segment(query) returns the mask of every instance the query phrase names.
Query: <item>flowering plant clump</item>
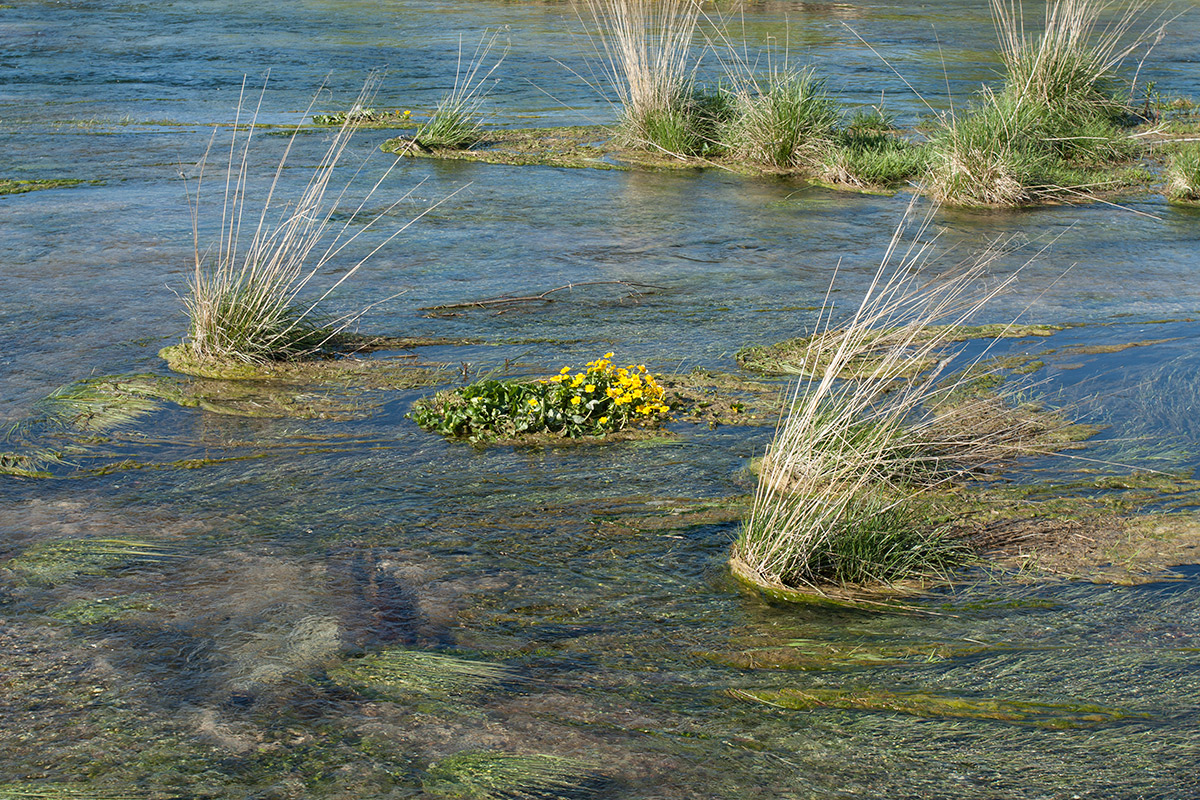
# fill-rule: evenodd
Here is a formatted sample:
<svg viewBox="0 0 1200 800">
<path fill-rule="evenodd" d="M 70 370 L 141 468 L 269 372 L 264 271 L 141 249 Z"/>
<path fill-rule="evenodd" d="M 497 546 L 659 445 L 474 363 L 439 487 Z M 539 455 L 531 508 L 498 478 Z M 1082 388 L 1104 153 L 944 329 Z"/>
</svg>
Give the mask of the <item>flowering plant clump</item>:
<svg viewBox="0 0 1200 800">
<path fill-rule="evenodd" d="M 633 427 L 652 427 L 664 421 L 669 411 L 662 388 L 642 364 L 616 368 L 612 362 L 613 352 L 588 363 L 585 370 L 573 373 L 570 367 L 564 367 L 558 375 L 530 382 L 487 380 L 417 401 L 410 416 L 422 427 L 445 435 L 475 439 L 498 436 L 502 437 L 548 432 L 568 437 L 601 436 Z"/>
</svg>

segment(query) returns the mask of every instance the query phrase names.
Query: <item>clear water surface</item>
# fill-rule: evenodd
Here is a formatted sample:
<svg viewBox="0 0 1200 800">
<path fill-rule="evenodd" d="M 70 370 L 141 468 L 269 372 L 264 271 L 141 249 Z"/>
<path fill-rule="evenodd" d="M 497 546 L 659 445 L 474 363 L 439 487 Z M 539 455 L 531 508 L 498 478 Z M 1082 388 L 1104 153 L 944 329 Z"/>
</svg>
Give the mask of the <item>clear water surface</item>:
<svg viewBox="0 0 1200 800">
<path fill-rule="evenodd" d="M 152 556 L 39 581 L 0 569 L 0 798 L 27 784 L 46 797 L 435 797 L 455 753 L 537 757 L 571 773 L 573 788 L 542 788 L 527 774 L 509 787 L 520 796 L 608 797 L 1183 798 L 1196 794 L 1200 692 L 1200 572 L 1183 564 L 1174 579 L 1135 587 L 975 578 L 920 600 L 921 614 L 782 607 L 739 589 L 723 568 L 737 521 L 702 514 L 664 525 L 669 514 L 736 507 L 753 488 L 747 465 L 769 440 L 768 426 L 676 427 L 670 444 L 478 449 L 423 433 L 404 415 L 421 390 L 359 391 L 334 390 L 355 412 L 308 420 L 240 417 L 169 404 L 102 442 L 55 480 L 0 479 L 0 563 L 60 542 L 111 539 L 145 542 Z M 78 178 L 84 185 L 0 198 L 0 418 L 17 423 L 56 387 L 93 376 L 168 372 L 155 353 L 185 331 L 181 300 L 193 259 L 188 194 L 215 125 L 225 143 L 244 76 L 255 98 L 269 69 L 259 123 L 297 124 L 315 94 L 317 110 L 344 110 L 372 70 L 387 70 L 374 104 L 426 113 L 452 84 L 459 52 L 496 28 L 509 49 L 488 103 L 496 125 L 611 124 L 615 112 L 595 80 L 596 54 L 573 5 L 563 2 L 50 2 L 14 0 L 0 7 L 0 179 Z M 367 207 L 379 210 L 412 193 L 344 255 L 342 269 L 406 221 L 441 203 L 367 264 L 332 300 L 346 310 L 388 297 L 361 324 L 372 333 L 472 338 L 482 344 L 425 351 L 474 375 L 506 364 L 514 375 L 553 371 L 612 350 L 661 372 L 732 368 L 735 350 L 804 332 L 839 266 L 838 307 L 853 303 L 910 199 L 839 194 L 798 182 L 723 174 L 522 168 L 415 159 L 400 162 Z M 938 211 L 942 246 L 967 250 L 1002 235 L 1030 245 L 995 267 L 1003 275 L 1043 249 L 988 317 L 1074 325 L 1051 339 L 1006 342 L 1004 352 L 1045 354 L 1038 392 L 1108 426 L 1092 455 L 1192 472 L 1197 460 L 1195 343 L 1200 340 L 1200 215 L 1149 198 L 1011 213 Z M 752 2 L 730 25 L 734 41 L 787 40 L 792 57 L 816 65 L 849 107 L 883 101 L 908 124 L 961 100 L 996 73 L 991 22 L 984 2 L 897 2 Z M 393 652 L 443 655 L 497 666 L 462 685 L 389 694 L 345 678 L 348 669 Z M 1141 69 L 1165 93 L 1200 96 L 1200 34 L 1194 1 L 1153 7 L 1180 16 Z M 951 698 L 941 712 L 913 715 L 880 708 L 793 710 L 748 701 L 742 690 Z M 657 286 L 636 299 L 605 283 L 506 312 L 430 316 L 423 306 L 617 279 Z M 325 133 L 299 135 L 280 191 L 295 191 L 320 157 Z M 259 130 L 251 187 L 260 197 L 288 140 Z M 364 185 L 390 162 L 375 150 L 388 132 L 362 131 L 347 162 L 368 158 Z M 968 715 L 988 702 L 1029 714 Z M 1158 342 L 1111 353 L 1071 347 Z M 209 212 L 220 194 L 214 181 L 200 199 Z"/>
</svg>

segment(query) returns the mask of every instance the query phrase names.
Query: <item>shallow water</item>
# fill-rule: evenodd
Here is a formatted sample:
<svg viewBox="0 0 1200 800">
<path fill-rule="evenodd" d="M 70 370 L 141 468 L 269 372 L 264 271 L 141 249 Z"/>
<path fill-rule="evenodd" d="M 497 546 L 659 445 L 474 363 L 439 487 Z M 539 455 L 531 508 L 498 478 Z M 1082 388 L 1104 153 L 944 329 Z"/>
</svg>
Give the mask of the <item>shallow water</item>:
<svg viewBox="0 0 1200 800">
<path fill-rule="evenodd" d="M 576 789 L 522 789 L 536 797 L 1188 797 L 1196 791 L 1200 570 L 1184 565 L 1172 579 L 1131 588 L 1071 581 L 1031 584 L 981 573 L 920 600 L 909 614 L 782 607 L 740 590 L 723 568 L 738 508 L 754 485 L 746 467 L 770 439 L 768 426 L 674 427 L 669 443 L 478 449 L 423 433 L 403 415 L 428 390 L 313 389 L 340 410 L 321 420 L 236 417 L 169 403 L 90 444 L 52 480 L 0 479 L 0 798 L 16 783 L 98 797 L 403 797 L 437 793 L 436 763 L 463 751 L 568 757 Z M 483 30 L 502 27 L 511 47 L 489 105 L 501 125 L 610 123 L 612 107 L 578 76 L 592 51 L 567 3 L 473 2 L 235 4 L 18 2 L 0 9 L 0 178 L 77 178 L 97 183 L 0 198 L 0 418 L 19 423 L 56 387 L 96 375 L 167 372 L 156 351 L 183 336 L 181 301 L 193 258 L 188 197 L 214 124 L 231 123 L 243 74 L 256 91 L 270 68 L 260 123 L 296 123 L 324 80 L 316 110 L 345 109 L 370 70 L 388 68 L 374 105 L 426 112 L 453 81 L 459 38 L 471 50 Z M 392 295 L 362 322 L 364 332 L 476 338 L 481 344 L 421 352 L 472 376 L 507 365 L 514 375 L 553 371 L 612 350 L 661 372 L 733 368 L 736 349 L 803 333 L 838 267 L 837 308 L 853 305 L 910 199 L 839 194 L 793 181 L 743 178 L 715 172 L 657 173 L 516 167 L 417 160 L 401 162 L 368 207 L 382 209 L 412 189 L 378 231 L 367 231 L 338 266 L 351 265 L 392 230 L 454 193 L 368 263 L 333 301 L 346 311 Z M 1129 197 L 1126 211 L 1101 204 L 1010 213 L 939 211 L 942 245 L 963 252 L 1002 235 L 1027 244 L 995 266 L 1003 276 L 1037 255 L 987 318 L 1074 325 L 1050 338 L 1001 341 L 995 353 L 1041 355 L 1034 393 L 1106 427 L 1086 458 L 1194 472 L 1200 436 L 1195 420 L 1200 216 L 1150 197 Z M 916 121 L 926 108 L 852 31 L 869 41 L 937 109 L 994 74 L 990 20 L 982 3 L 751 3 L 732 35 L 758 41 L 787 29 L 792 52 L 817 65 L 850 105 L 884 100 L 903 120 Z M 346 668 L 400 650 L 499 664 L 501 676 L 393 693 L 346 679 Z M 1175 23 L 1142 70 L 1164 93 L 1200 95 L 1195 11 Z M 560 293 L 554 303 L 433 315 L 423 307 L 592 281 L 648 284 L 636 298 L 610 282 Z M 46 547 L 114 539 L 140 543 L 85 570 L 45 558 Z M 282 189 L 295 191 L 320 157 L 324 135 L 300 135 Z M 258 133 L 254 189 L 261 194 L 288 140 Z M 826 698 L 824 707 L 789 709 L 753 701 L 776 691 Z M 371 157 L 386 131 L 359 133 L 353 155 Z M 366 171 L 378 176 L 389 161 L 376 153 Z M 924 711 L 901 714 L 899 697 Z"/>
</svg>

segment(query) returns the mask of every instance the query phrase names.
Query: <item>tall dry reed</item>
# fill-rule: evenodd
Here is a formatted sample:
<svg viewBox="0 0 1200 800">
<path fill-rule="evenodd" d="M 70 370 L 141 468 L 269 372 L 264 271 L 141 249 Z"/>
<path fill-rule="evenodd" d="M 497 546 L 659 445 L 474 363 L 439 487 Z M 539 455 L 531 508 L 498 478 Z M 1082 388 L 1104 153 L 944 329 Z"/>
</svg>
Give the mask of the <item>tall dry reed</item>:
<svg viewBox="0 0 1200 800">
<path fill-rule="evenodd" d="M 335 211 L 351 196 L 350 183 L 333 192 L 330 186 L 355 128 L 349 117 L 332 138 L 303 189 L 289 197 L 282 179 L 297 136 L 290 137 L 264 196 L 251 201 L 251 173 L 254 167 L 254 138 L 265 87 L 247 123 L 244 83 L 222 176 L 224 188 L 218 212 L 201 195 L 213 141 L 205 154 L 192 203 L 195 264 L 185 303 L 190 322 L 186 345 L 195 359 L 205 362 L 263 363 L 274 360 L 302 358 L 322 350 L 368 309 L 332 317 L 322 314 L 322 304 L 382 248 L 406 230 L 410 222 L 397 228 L 320 289 L 312 289 L 328 266 L 366 232 L 410 196 L 406 193 L 363 224 L 357 224 L 367 203 L 386 181 L 398 162 L 394 161 L 349 210 L 341 207 L 343 222 L 334 223 Z M 200 217 L 208 211 L 220 218 L 217 241 L 202 247 Z M 358 98 L 358 104 L 365 107 L 375 85 L 370 80 Z"/>
<path fill-rule="evenodd" d="M 946 268 L 928 235 L 929 216 L 914 221 L 912 207 L 897 230 L 856 311 L 838 327 L 825 314 L 802 372 L 810 376 L 794 385 L 786 412 L 764 457 L 752 509 L 733 548 L 731 562 L 735 573 L 760 586 L 792 587 L 881 582 L 933 572 L 959 555 L 960 544 L 920 517 L 920 502 L 929 489 L 1027 450 L 1031 433 L 1028 420 L 996 413 L 997 398 L 976 396 L 962 390 L 979 370 L 967 370 L 948 380 L 944 373 L 958 352 L 949 346 L 952 333 L 1010 285 L 1017 273 L 995 281 L 989 272 L 1003 248 L 991 248 Z"/>
<path fill-rule="evenodd" d="M 678 145 L 681 130 L 686 131 L 698 62 L 693 46 L 701 9 L 695 0 L 587 0 L 599 49 L 604 53 L 604 78 L 614 89 L 621 105 L 621 133 L 632 144 L 670 150 Z"/>
</svg>

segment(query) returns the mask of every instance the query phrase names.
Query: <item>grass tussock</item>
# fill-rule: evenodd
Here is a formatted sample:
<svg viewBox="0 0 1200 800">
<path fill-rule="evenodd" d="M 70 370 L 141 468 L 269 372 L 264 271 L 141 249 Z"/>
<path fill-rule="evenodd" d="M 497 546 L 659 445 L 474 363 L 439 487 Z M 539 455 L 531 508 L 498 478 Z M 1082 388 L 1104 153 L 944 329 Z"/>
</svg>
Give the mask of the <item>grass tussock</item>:
<svg viewBox="0 0 1200 800">
<path fill-rule="evenodd" d="M 839 130 L 833 147 L 827 155 L 822 168 L 822 177 L 831 183 L 871 190 L 892 188 L 921 173 L 927 163 L 928 151 L 924 146 L 916 144 L 903 137 L 895 126 L 894 118 L 879 108 L 855 111 L 844 127 Z"/>
<path fill-rule="evenodd" d="M 702 151 L 708 135 L 706 116 L 709 106 L 702 95 L 697 99 L 695 80 L 698 59 L 692 51 L 701 8 L 692 0 L 587 0 L 598 50 L 603 50 L 604 79 L 614 88 L 621 106 L 620 136 L 627 144 L 676 155 L 694 155 Z"/>
<path fill-rule="evenodd" d="M 339 259 L 354 241 L 409 196 L 405 194 L 364 224 L 354 225 L 368 200 L 390 175 L 394 162 L 367 191 L 352 214 L 340 209 L 338 224 L 334 219 L 340 203 L 350 195 L 350 184 L 333 191 L 331 185 L 355 127 L 350 117 L 336 130 L 306 185 L 294 196 L 286 197 L 281 180 L 296 138 L 290 139 L 258 208 L 250 199 L 256 111 L 248 123 L 243 125 L 244 93 L 233 129 L 223 176 L 224 192 L 220 202 L 209 209 L 201 193 L 212 144 L 203 159 L 193 205 L 195 264 L 185 304 L 190 319 L 186 346 L 197 361 L 211 363 L 261 363 L 300 359 L 318 354 L 336 344 L 338 336 L 368 309 L 330 317 L 323 312 L 323 303 L 380 249 L 409 227 L 400 226 L 365 255 L 347 266 Z M 213 211 L 219 225 L 217 240 L 202 248 L 199 218 L 202 212 Z M 340 275 L 315 288 L 334 262 L 339 262 Z M 372 86 L 368 83 L 357 105 L 365 105 Z"/>
<path fill-rule="evenodd" d="M 1131 30 L 1146 6 L 1136 1 L 1119 6 L 1102 0 L 1059 0 L 1048 4 L 1040 32 L 1027 32 L 1021 3 L 1011 0 L 993 0 L 993 11 L 1005 73 L 1000 91 L 985 90 L 962 113 L 950 115 L 930 138 L 930 154 L 926 177 L 931 194 L 939 201 L 961 205 L 1011 206 L 1090 195 L 1122 184 L 1127 179 L 1114 169 L 1135 159 L 1142 149 L 1130 133 L 1133 117 L 1129 91 L 1123 90 L 1116 70 L 1141 43 Z"/>
<path fill-rule="evenodd" d="M 1166 173 L 1167 182 L 1165 192 L 1167 198 L 1173 202 L 1186 203 L 1200 203 L 1200 143 L 1192 142 L 1177 147 L 1172 150 L 1168 158 Z"/>
<path fill-rule="evenodd" d="M 944 271 L 925 236 L 928 218 L 910 235 L 908 217 L 896 233 L 859 307 L 842 326 L 824 321 L 825 331 L 808 350 L 812 363 L 797 370 L 808 377 L 797 382 L 785 416 L 763 460 L 753 506 L 732 551 L 734 572 L 763 588 L 883 583 L 935 574 L 968 555 L 958 538 L 930 522 L 929 491 L 1028 450 L 1041 434 L 1035 416 L 1003 413 L 1003 390 L 993 387 L 986 393 L 970 390 L 969 383 L 988 377 L 971 368 L 950 379 L 944 373 L 957 351 L 949 346 L 954 332 L 1016 277 L 988 284 L 988 270 L 1001 251 L 992 248 Z"/>
<path fill-rule="evenodd" d="M 483 120 L 481 110 L 491 86 L 491 79 L 507 54 L 507 49 L 499 55 L 485 72 L 484 65 L 490 62 L 500 31 L 484 32 L 469 60 L 465 60 L 460 38 L 454 86 L 439 102 L 430 118 L 418 129 L 414 137 L 419 146 L 434 150 L 445 149 L 449 150 L 464 149 L 476 144 L 481 139 Z"/>
<path fill-rule="evenodd" d="M 1149 4 L 1141 0 L 1115 2 L 1108 0 L 1055 0 L 1047 4 L 1042 30 L 1034 35 L 1026 30 L 1021 0 L 992 0 L 993 15 L 1005 68 L 1004 92 L 1019 100 L 1078 113 L 1099 113 L 1116 119 L 1129 113 L 1129 96 L 1121 97 L 1115 70 L 1140 45 L 1136 37 L 1130 37 L 1134 26 Z"/>
<path fill-rule="evenodd" d="M 822 161 L 834 147 L 840 115 L 836 103 L 827 91 L 823 80 L 810 69 L 777 67 L 761 78 L 747 80 L 733 92 L 733 114 L 722 130 L 722 145 L 732 157 L 752 164 L 785 170 L 812 166 Z"/>
</svg>

